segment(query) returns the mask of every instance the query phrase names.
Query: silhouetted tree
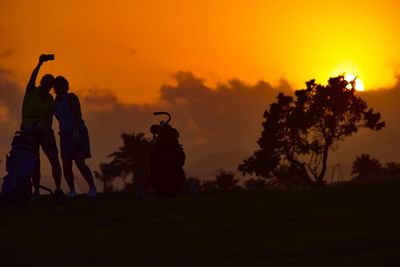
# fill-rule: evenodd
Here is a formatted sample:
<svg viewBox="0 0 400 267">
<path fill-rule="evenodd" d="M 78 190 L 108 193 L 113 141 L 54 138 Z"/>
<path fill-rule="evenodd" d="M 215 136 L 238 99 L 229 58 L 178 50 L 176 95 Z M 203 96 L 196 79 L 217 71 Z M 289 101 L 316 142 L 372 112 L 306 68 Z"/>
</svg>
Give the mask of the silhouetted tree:
<svg viewBox="0 0 400 267">
<path fill-rule="evenodd" d="M 201 189 L 204 191 L 214 191 L 218 190 L 218 188 L 216 184 L 216 181 L 214 180 L 210 180 L 212 181 L 203 181 L 201 184 Z"/>
<path fill-rule="evenodd" d="M 245 188 L 249 190 L 260 189 L 261 189 L 266 187 L 266 183 L 265 179 L 257 178 L 250 178 L 250 179 L 245 181 L 244 184 L 245 184 Z"/>
<path fill-rule="evenodd" d="M 185 183 L 186 191 L 192 195 L 197 195 L 199 192 L 201 188 L 201 181 L 199 178 L 195 177 L 188 177 L 190 178 L 186 178 Z"/>
<path fill-rule="evenodd" d="M 118 175 L 124 179 L 127 190 L 132 190 L 135 186 L 146 187 L 150 184 L 150 155 L 153 145 L 150 139 L 146 138 L 144 133 L 140 133 L 136 134 L 135 133 L 129 134 L 123 133 L 121 136 L 123 140 L 123 146 L 119 148 L 119 150 L 109 155 L 112 160 L 111 164 L 115 168 Z M 133 183 L 127 183 L 126 179 L 131 173 L 133 176 Z"/>
<path fill-rule="evenodd" d="M 265 178 L 294 176 L 308 184 L 314 184 L 323 185 L 326 171 L 329 151 L 338 147 L 338 142 L 357 132 L 359 128 L 368 128 L 374 130 L 381 130 L 386 125 L 381 120 L 381 115 L 368 107 L 365 101 L 358 97 L 354 88 L 355 81 L 349 83 L 341 76 L 330 78 L 327 86 L 316 84 L 314 79 L 306 83 L 306 89 L 295 91 L 295 97 L 285 95 L 281 92 L 277 97 L 277 101 L 271 104 L 264 114 L 263 131 L 258 142 L 260 149 L 254 152 L 253 156 L 245 159 L 238 169 L 244 174 L 254 174 Z"/>
<path fill-rule="evenodd" d="M 100 163 L 99 166 L 99 171 L 94 171 L 95 178 L 99 179 L 103 184 L 103 192 L 111 192 L 114 190 L 113 185 L 113 181 L 118 175 L 118 169 L 111 163 Z"/>
<path fill-rule="evenodd" d="M 235 179 L 235 175 L 233 172 L 223 171 L 225 170 L 220 170 L 218 174 L 217 173 L 215 182 L 218 189 L 223 190 L 230 190 L 234 189 L 239 181 L 238 179 Z"/>
<path fill-rule="evenodd" d="M 396 162 L 387 162 L 384 167 L 385 176 L 388 178 L 399 178 L 400 176 L 400 163 Z"/>
<path fill-rule="evenodd" d="M 357 157 L 352 166 L 352 170 L 351 174 L 355 176 L 356 174 L 355 179 L 365 180 L 370 179 L 383 178 L 384 174 L 384 170 L 381 164 L 378 159 L 371 158 L 369 154 L 361 154 L 363 155 Z"/>
</svg>

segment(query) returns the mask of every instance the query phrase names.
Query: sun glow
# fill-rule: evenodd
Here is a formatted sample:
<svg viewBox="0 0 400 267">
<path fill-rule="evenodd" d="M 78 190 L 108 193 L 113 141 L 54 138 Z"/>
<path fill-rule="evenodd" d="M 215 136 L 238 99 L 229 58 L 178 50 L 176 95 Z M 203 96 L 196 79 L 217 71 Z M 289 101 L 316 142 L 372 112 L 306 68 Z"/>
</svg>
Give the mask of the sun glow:
<svg viewBox="0 0 400 267">
<path fill-rule="evenodd" d="M 364 85 L 362 81 L 355 75 L 351 74 L 345 74 L 345 80 L 350 83 L 354 81 L 355 82 L 354 89 L 358 91 L 364 91 Z M 351 84 L 349 84 L 348 87 L 348 89 L 351 89 Z"/>
</svg>

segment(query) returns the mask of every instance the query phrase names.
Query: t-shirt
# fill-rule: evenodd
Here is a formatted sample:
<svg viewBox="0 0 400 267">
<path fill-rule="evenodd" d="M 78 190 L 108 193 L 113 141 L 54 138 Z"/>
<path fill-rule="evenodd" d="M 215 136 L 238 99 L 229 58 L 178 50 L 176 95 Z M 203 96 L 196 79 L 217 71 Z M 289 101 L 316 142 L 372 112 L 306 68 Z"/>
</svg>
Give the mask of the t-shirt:
<svg viewBox="0 0 400 267">
<path fill-rule="evenodd" d="M 82 119 L 82 115 L 79 100 L 75 94 L 71 93 L 66 93 L 62 95 L 56 97 L 55 113 L 55 117 L 58 119 L 59 123 L 60 132 L 72 132 L 76 128 L 84 127 L 84 123 Z"/>
<path fill-rule="evenodd" d="M 48 117 L 53 115 L 54 113 L 55 102 L 52 95 L 47 92 L 45 96 L 41 95 L 40 88 L 36 87 L 27 89 L 24 97 L 22 109 L 22 121 L 23 125 L 28 125 L 30 126 L 37 122 L 45 121 Z"/>
</svg>

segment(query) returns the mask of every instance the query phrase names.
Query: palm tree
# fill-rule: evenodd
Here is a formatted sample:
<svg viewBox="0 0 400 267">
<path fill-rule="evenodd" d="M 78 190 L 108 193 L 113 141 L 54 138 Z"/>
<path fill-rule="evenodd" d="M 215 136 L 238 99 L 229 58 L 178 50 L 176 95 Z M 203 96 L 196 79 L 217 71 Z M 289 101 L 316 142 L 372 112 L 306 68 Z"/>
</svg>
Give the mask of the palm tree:
<svg viewBox="0 0 400 267">
<path fill-rule="evenodd" d="M 150 182 L 150 156 L 153 146 L 153 144 L 150 139 L 146 138 L 144 133 L 140 133 L 136 134 L 135 133 L 129 134 L 123 133 L 121 136 L 123 140 L 123 146 L 121 147 L 115 152 L 109 155 L 110 158 L 112 158 L 112 164 L 115 168 L 117 173 L 122 177 L 126 185 L 126 188 L 131 188 L 134 186 L 147 187 Z M 131 174 L 133 178 L 133 183 L 126 182 L 126 178 Z"/>
<path fill-rule="evenodd" d="M 351 175 L 356 174 L 355 179 L 368 179 L 381 178 L 382 175 L 383 177 L 383 168 L 381 164 L 378 159 L 371 158 L 369 154 L 361 154 L 363 155 L 357 157 L 352 166 L 352 170 Z"/>
<path fill-rule="evenodd" d="M 94 174 L 96 178 L 103 182 L 103 192 L 111 192 L 114 190 L 113 185 L 113 181 L 118 175 L 116 168 L 111 164 L 113 163 L 100 163 L 99 166 L 99 171 L 94 171 Z"/>
<path fill-rule="evenodd" d="M 229 190 L 234 189 L 239 181 L 238 179 L 235 179 L 235 175 L 233 172 L 223 171 L 225 170 L 220 170 L 218 174 L 216 176 L 216 180 L 215 182 L 217 187 L 221 190 Z"/>
<path fill-rule="evenodd" d="M 218 190 L 218 188 L 215 181 L 203 181 L 201 184 L 201 189 L 204 191 L 214 191 Z"/>
<path fill-rule="evenodd" d="M 384 170 L 387 178 L 399 178 L 400 176 L 400 163 L 394 162 L 387 162 L 385 165 Z"/>
<path fill-rule="evenodd" d="M 245 188 L 248 190 L 261 189 L 266 187 L 266 183 L 265 179 L 259 178 L 250 178 L 250 179 L 245 181 Z"/>
</svg>

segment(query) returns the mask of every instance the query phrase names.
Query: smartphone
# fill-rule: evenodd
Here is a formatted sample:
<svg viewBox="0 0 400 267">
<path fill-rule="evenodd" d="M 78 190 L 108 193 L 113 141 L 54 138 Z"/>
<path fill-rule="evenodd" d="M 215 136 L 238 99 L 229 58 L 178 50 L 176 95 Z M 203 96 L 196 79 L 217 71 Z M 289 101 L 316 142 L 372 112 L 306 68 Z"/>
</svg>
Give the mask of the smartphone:
<svg viewBox="0 0 400 267">
<path fill-rule="evenodd" d="M 55 58 L 54 54 L 46 54 L 44 58 L 44 61 L 48 61 L 56 59 Z"/>
</svg>

